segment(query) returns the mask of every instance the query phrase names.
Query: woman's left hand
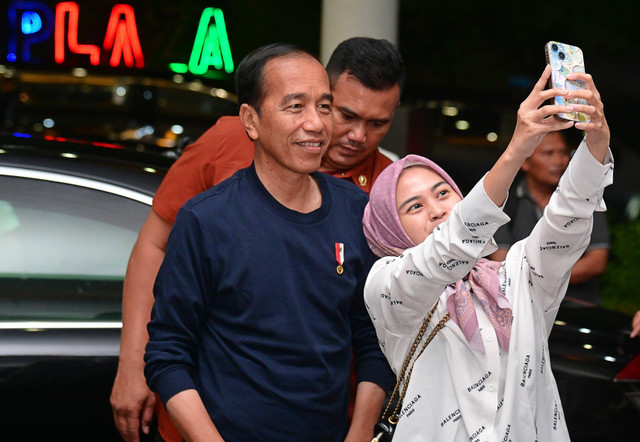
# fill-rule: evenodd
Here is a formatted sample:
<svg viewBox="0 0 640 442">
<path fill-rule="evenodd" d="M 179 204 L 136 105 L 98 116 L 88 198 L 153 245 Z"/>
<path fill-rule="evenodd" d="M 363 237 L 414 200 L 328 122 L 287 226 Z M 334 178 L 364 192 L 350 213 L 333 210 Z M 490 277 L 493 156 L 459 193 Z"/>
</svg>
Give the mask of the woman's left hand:
<svg viewBox="0 0 640 442">
<path fill-rule="evenodd" d="M 603 151 L 602 161 L 608 149 L 610 140 L 610 131 L 605 117 L 603 104 L 599 93 L 594 83 L 592 76 L 588 74 L 575 72 L 567 76 L 567 80 L 581 80 L 585 85 L 585 89 L 570 90 L 564 98 L 581 98 L 587 100 L 588 104 L 584 105 L 580 104 L 572 104 L 575 111 L 583 113 L 589 116 L 590 122 L 578 122 L 574 124 L 577 129 L 583 130 L 587 133 L 586 138 L 587 144 L 597 158 L 598 156 L 593 150 Z"/>
</svg>

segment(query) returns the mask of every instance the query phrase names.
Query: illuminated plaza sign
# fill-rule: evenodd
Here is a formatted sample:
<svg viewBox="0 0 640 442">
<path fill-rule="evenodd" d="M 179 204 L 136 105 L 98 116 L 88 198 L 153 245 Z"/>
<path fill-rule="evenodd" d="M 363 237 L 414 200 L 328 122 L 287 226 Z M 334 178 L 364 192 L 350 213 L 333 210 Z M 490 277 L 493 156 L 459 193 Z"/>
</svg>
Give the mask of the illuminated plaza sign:
<svg viewBox="0 0 640 442">
<path fill-rule="evenodd" d="M 104 17 L 104 27 L 96 29 L 95 12 L 90 7 L 81 8 L 77 2 L 59 2 L 51 6 L 41 1 L 29 0 L 13 0 L 8 7 L 7 45 L 6 62 L 34 66 L 51 64 L 88 67 L 95 66 L 123 69 L 145 69 L 145 41 L 150 41 L 154 36 L 141 35 L 134 7 L 128 4 L 114 4 L 108 17 Z M 192 29 L 192 35 L 184 38 L 194 41 L 191 52 L 180 56 L 184 61 L 167 62 L 163 66 L 177 73 L 189 73 L 202 76 L 211 76 L 213 70 L 230 74 L 235 71 L 223 12 L 220 8 L 206 7 L 201 13 L 197 28 Z M 50 48 L 53 41 L 53 49 L 43 53 L 41 48 L 38 57 L 34 56 L 35 49 L 42 47 Z M 90 37 L 82 40 L 79 30 L 88 28 Z M 90 16 L 95 21 L 87 22 L 86 16 Z M 50 60 L 42 59 L 50 56 Z"/>
</svg>

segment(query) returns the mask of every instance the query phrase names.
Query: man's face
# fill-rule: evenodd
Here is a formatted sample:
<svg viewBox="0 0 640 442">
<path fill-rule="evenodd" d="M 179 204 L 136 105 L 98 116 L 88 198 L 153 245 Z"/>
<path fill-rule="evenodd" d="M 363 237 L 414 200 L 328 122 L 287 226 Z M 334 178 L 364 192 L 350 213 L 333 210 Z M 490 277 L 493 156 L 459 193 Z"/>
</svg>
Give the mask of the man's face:
<svg viewBox="0 0 640 442">
<path fill-rule="evenodd" d="M 525 161 L 522 167 L 523 172 L 525 172 L 527 179 L 535 184 L 551 189 L 555 189 L 570 160 L 570 153 L 569 148 L 563 138 L 559 133 L 552 132 L 546 135 L 531 157 Z"/>
<path fill-rule="evenodd" d="M 262 166 L 266 166 L 279 173 L 293 172 L 307 174 L 319 169 L 322 156 L 328 145 L 333 127 L 332 108 L 332 101 L 327 74 L 322 65 L 310 56 L 295 55 L 275 58 L 267 62 L 263 71 L 265 96 L 260 107 L 260 115 L 256 117 L 255 132 L 248 133 L 256 142 L 256 161 L 260 161 Z"/>
<path fill-rule="evenodd" d="M 334 98 L 333 106 L 334 120 L 334 130 L 330 145 L 323 159 L 322 169 L 333 170 L 347 170 L 354 167 L 362 162 L 372 154 L 388 131 L 396 108 L 399 103 L 400 89 L 397 84 L 388 90 L 375 91 L 366 87 L 355 78 L 344 72 L 338 79 L 332 91 Z"/>
</svg>

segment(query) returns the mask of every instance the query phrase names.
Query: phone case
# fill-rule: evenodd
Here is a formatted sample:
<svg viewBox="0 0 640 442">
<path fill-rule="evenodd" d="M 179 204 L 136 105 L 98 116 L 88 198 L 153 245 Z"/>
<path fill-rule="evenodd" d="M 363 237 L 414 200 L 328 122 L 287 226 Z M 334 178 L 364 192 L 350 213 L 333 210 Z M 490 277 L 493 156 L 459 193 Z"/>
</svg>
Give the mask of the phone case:
<svg viewBox="0 0 640 442">
<path fill-rule="evenodd" d="M 574 81 L 567 80 L 566 76 L 573 72 L 585 72 L 584 61 L 582 50 L 578 47 L 554 41 L 550 41 L 545 46 L 545 51 L 547 63 L 551 65 L 552 70 L 549 85 L 552 88 L 558 88 L 570 90 L 581 89 L 585 88 L 584 83 L 578 80 Z M 556 115 L 561 118 L 575 121 L 584 122 L 590 121 L 588 116 L 579 112 L 572 112 L 570 113 L 560 113 Z M 574 98 L 566 99 L 561 96 L 556 96 L 554 102 L 556 105 L 588 104 L 587 100 Z"/>
</svg>

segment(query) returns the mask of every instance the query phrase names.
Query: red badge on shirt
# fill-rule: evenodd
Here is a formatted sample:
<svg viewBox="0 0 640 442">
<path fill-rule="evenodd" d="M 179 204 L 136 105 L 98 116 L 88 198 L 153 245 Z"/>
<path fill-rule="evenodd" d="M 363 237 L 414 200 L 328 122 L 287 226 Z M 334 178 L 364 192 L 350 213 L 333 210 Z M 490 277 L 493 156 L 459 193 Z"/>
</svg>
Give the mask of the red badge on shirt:
<svg viewBox="0 0 640 442">
<path fill-rule="evenodd" d="M 337 272 L 340 276 L 342 274 L 344 270 L 343 266 L 344 260 L 344 244 L 342 243 L 335 243 L 335 250 L 336 260 L 338 264 L 337 268 L 336 269 Z"/>
</svg>

